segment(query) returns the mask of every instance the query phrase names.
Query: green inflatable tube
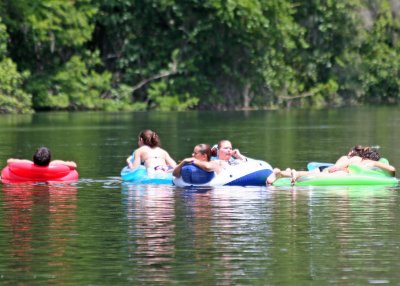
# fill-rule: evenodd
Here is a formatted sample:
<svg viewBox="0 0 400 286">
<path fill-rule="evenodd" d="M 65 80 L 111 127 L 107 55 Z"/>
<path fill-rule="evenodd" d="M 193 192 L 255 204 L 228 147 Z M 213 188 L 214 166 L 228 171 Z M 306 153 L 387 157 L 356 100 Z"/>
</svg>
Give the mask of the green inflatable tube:
<svg viewBox="0 0 400 286">
<path fill-rule="evenodd" d="M 312 174 L 305 176 L 299 177 L 295 182 L 294 186 L 355 186 L 353 185 L 365 186 L 369 185 L 370 186 L 374 185 L 379 186 L 397 186 L 399 182 L 397 178 L 391 176 L 386 172 L 378 168 L 370 168 L 357 165 L 351 165 L 348 167 L 350 174 L 337 174 L 337 175 L 333 173 L 329 174 L 323 173 Z M 278 178 L 273 184 L 273 186 L 291 186 L 291 178 Z"/>
</svg>

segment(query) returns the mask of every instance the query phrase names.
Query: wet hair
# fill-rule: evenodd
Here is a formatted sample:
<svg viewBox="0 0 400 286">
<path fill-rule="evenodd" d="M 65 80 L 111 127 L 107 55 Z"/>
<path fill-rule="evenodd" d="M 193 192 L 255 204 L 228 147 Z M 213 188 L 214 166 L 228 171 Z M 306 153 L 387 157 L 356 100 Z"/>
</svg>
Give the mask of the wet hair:
<svg viewBox="0 0 400 286">
<path fill-rule="evenodd" d="M 217 157 L 218 153 L 218 149 L 217 145 L 214 145 L 211 149 L 211 156 L 216 157 Z"/>
<path fill-rule="evenodd" d="M 211 150 L 211 154 L 213 157 L 217 157 L 218 155 L 218 151 L 220 148 L 222 144 L 222 143 L 227 142 L 228 142 L 232 143 L 228 140 L 224 139 L 219 141 L 217 146 L 214 145 Z"/>
<path fill-rule="evenodd" d="M 356 145 L 349 151 L 348 156 L 351 157 L 357 156 L 362 157 L 363 152 L 366 147 L 365 147 L 361 145 Z"/>
<path fill-rule="evenodd" d="M 360 145 L 355 145 L 349 152 L 348 157 L 358 156 L 364 159 L 368 159 L 376 161 L 378 161 L 381 157 L 376 148 L 373 148 Z"/>
<path fill-rule="evenodd" d="M 202 143 L 203 144 L 199 144 L 195 146 L 200 148 L 199 151 L 201 154 L 205 154 L 207 157 L 207 161 L 210 161 L 212 154 L 211 148 L 210 145 Z"/>
<path fill-rule="evenodd" d="M 361 157 L 365 159 L 369 159 L 375 161 L 381 160 L 380 159 L 381 157 L 377 150 L 374 148 L 367 147 L 365 148 L 364 149 Z"/>
<path fill-rule="evenodd" d="M 36 151 L 33 156 L 33 163 L 39 166 L 47 166 L 50 164 L 51 158 L 51 153 L 49 149 L 45 147 L 39 147 Z"/>
<path fill-rule="evenodd" d="M 159 137 L 157 133 L 151 130 L 147 129 L 140 132 L 139 137 L 143 141 L 144 145 L 146 145 L 152 148 L 161 146 L 161 143 Z"/>
</svg>

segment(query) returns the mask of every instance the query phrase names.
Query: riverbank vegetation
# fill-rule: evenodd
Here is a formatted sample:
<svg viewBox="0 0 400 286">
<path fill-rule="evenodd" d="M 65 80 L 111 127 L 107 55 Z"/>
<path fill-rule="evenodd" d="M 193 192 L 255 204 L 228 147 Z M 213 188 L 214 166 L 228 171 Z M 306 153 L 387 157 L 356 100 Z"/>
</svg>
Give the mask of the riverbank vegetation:
<svg viewBox="0 0 400 286">
<path fill-rule="evenodd" d="M 400 33 L 399 0 L 326 0 L 320 1 L 264 0 L 52 0 L 2 0 L 0 4 L 0 113 L 24 113 L 36 110 L 152 110 L 281 108 L 293 106 L 304 107 L 326 107 L 362 104 L 398 104 L 400 85 L 400 45 L 398 40 Z"/>
</svg>

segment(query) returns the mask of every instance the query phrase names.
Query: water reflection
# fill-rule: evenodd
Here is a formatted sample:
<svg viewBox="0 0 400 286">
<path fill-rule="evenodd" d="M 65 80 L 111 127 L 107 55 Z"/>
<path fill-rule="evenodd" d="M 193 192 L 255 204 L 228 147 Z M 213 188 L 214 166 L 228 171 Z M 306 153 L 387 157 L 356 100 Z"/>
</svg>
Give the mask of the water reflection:
<svg viewBox="0 0 400 286">
<path fill-rule="evenodd" d="M 269 194 L 265 192 L 265 188 L 243 188 L 239 187 L 231 188 L 228 187 L 215 190 L 212 194 L 213 222 L 211 230 L 214 235 L 214 246 L 216 250 L 218 260 L 216 276 L 218 280 L 230 285 L 237 284 L 239 276 L 248 277 L 249 281 L 258 278 L 252 274 L 262 275 L 266 269 L 266 259 L 265 258 L 269 256 L 271 244 L 271 230 L 268 222 L 271 214 L 268 208 L 268 204 Z M 214 229 L 218 229 L 217 233 Z M 247 272 L 251 269 L 251 273 Z"/>
<path fill-rule="evenodd" d="M 31 281 L 32 278 L 30 273 L 38 268 L 49 270 L 48 282 L 63 282 L 63 277 L 67 277 L 71 269 L 71 265 L 65 258 L 65 254 L 68 244 L 72 238 L 71 233 L 75 232 L 76 210 L 76 197 L 77 189 L 73 186 L 56 186 L 41 184 L 36 185 L 3 185 L 3 200 L 2 207 L 4 215 L 4 227 L 2 231 L 2 236 L 7 237 L 6 241 L 10 244 L 6 248 L 11 259 L 10 264 L 6 266 L 8 270 L 5 276 L 10 275 L 11 281 Z"/>
<path fill-rule="evenodd" d="M 174 275 L 178 275 L 182 281 L 191 281 L 195 283 L 231 285 L 240 282 L 245 283 L 261 283 L 265 281 L 288 284 L 298 280 L 305 281 L 310 278 L 323 281 L 332 274 L 332 268 L 339 274 L 336 283 L 343 281 L 342 275 L 350 276 L 354 273 L 362 270 L 365 257 L 378 257 L 388 249 L 379 230 L 379 223 L 388 219 L 392 220 L 389 224 L 395 223 L 392 211 L 396 201 L 393 196 L 393 190 L 385 188 L 333 188 L 329 189 L 295 188 L 288 190 L 274 190 L 263 188 L 246 188 L 236 187 L 209 189 L 189 190 L 155 186 L 133 186 L 123 188 L 128 220 L 128 229 L 130 260 L 135 266 L 133 281 L 147 282 L 154 281 L 163 282 L 174 281 Z M 388 279 L 383 275 L 371 275 L 374 280 Z M 380 227 L 387 230 L 387 225 Z M 378 250 L 373 245 L 382 247 Z"/>
<path fill-rule="evenodd" d="M 400 235 L 397 226 L 398 216 L 398 202 L 397 189 L 381 187 L 335 187 L 333 188 L 294 188 L 290 191 L 283 192 L 278 190 L 274 191 L 276 198 L 286 198 L 288 202 L 294 193 L 297 200 L 290 200 L 290 207 L 285 208 L 279 207 L 282 212 L 289 208 L 288 213 L 294 213 L 297 217 L 290 215 L 282 215 L 276 216 L 280 223 L 287 226 L 287 232 L 273 222 L 270 224 L 275 225 L 273 233 L 281 239 L 274 239 L 274 250 L 284 250 L 280 255 L 281 268 L 290 261 L 294 262 L 292 272 L 286 277 L 290 280 L 296 276 L 308 274 L 315 281 L 327 281 L 329 276 L 331 283 L 341 283 L 345 281 L 357 281 L 364 284 L 373 281 L 390 281 L 392 275 L 382 269 L 388 270 L 388 258 L 398 266 L 399 262 L 392 259 L 394 253 L 398 254 L 397 242 L 392 239 Z M 296 273 L 295 268 L 302 271 Z M 303 267 L 294 266 L 299 264 Z M 277 200 L 274 205 L 278 205 Z M 391 265 L 389 269 L 395 266 Z"/>
<path fill-rule="evenodd" d="M 215 270 L 212 263 L 216 258 L 217 249 L 215 247 L 215 232 L 213 232 L 214 212 L 212 202 L 212 198 L 213 188 L 193 188 L 191 189 L 181 189 L 177 190 L 177 205 L 180 206 L 180 214 L 184 219 L 182 225 L 179 229 L 182 238 L 183 236 L 185 240 L 178 245 L 181 252 L 186 254 L 186 258 L 189 258 L 190 264 L 180 263 L 178 267 L 184 271 L 187 280 L 191 280 L 204 285 L 210 285 L 215 284 Z M 180 259 L 184 259 L 184 255 L 180 255 Z"/>
<path fill-rule="evenodd" d="M 131 258 L 133 262 L 138 269 L 135 279 L 143 281 L 168 281 L 171 267 L 171 262 L 175 249 L 175 241 L 176 237 L 175 228 L 174 193 L 172 187 L 165 187 L 146 185 L 139 186 L 135 185 L 125 184 L 123 190 L 126 194 L 127 198 L 128 236 L 128 244 L 130 248 Z"/>
<path fill-rule="evenodd" d="M 270 246 L 269 237 L 271 233 L 268 224 L 263 222 L 269 218 L 270 214 L 259 210 L 269 197 L 264 188 L 230 188 L 188 190 L 151 186 L 124 185 L 123 189 L 126 199 L 130 251 L 132 260 L 138 269 L 135 278 L 141 281 L 148 281 L 149 276 L 158 281 L 171 281 L 171 275 L 176 270 L 185 281 L 195 281 L 207 284 L 222 280 L 224 285 L 234 282 L 238 273 L 251 264 L 251 258 L 256 259 L 260 252 L 267 253 Z M 260 270 L 264 269 L 260 264 Z"/>
</svg>

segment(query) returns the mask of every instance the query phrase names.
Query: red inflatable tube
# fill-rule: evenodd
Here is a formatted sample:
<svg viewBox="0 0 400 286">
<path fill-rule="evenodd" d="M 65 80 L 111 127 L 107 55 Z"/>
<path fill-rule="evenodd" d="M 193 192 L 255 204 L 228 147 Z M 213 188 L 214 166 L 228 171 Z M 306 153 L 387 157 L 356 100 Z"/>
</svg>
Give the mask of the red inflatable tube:
<svg viewBox="0 0 400 286">
<path fill-rule="evenodd" d="M 37 166 L 32 163 L 24 162 L 12 162 L 7 165 L 1 172 L 1 181 L 4 183 L 17 183 L 40 182 L 72 182 L 78 180 L 79 175 L 76 170 L 65 165 L 59 164 L 50 165 L 45 167 Z"/>
</svg>

